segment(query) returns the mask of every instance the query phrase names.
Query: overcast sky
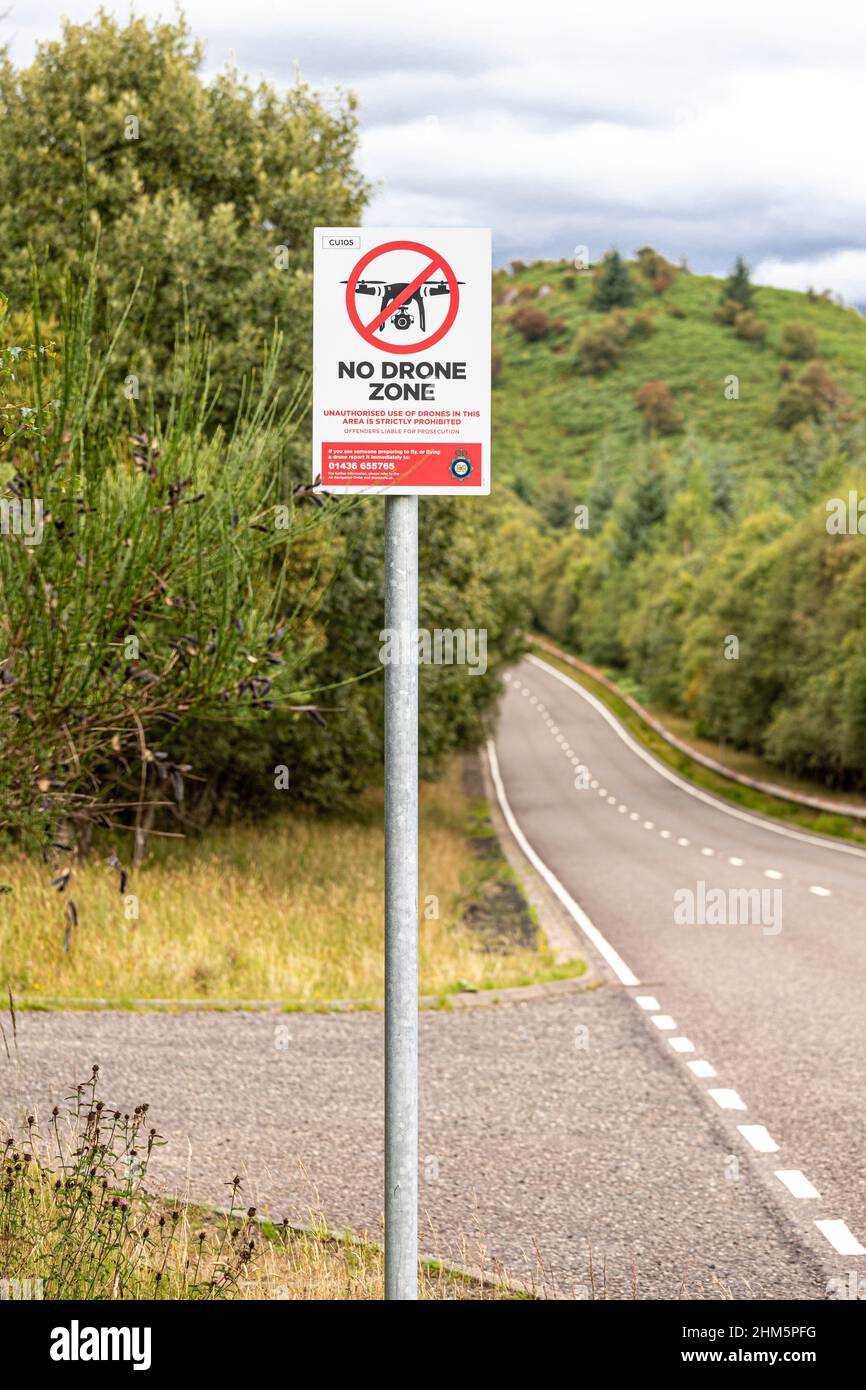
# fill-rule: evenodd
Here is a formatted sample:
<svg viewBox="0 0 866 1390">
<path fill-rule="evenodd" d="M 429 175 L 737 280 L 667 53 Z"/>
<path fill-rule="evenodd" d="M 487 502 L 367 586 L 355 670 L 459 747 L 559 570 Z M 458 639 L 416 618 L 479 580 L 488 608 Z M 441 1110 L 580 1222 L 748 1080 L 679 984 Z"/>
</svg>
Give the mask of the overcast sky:
<svg viewBox="0 0 866 1390">
<path fill-rule="evenodd" d="M 855 302 L 866 302 L 866 197 L 862 145 L 866 122 L 866 6 L 850 0 L 806 4 L 779 0 L 611 0 L 590 6 L 569 0 L 441 0 L 430 6 L 402 0 L 186 0 L 187 18 L 208 46 L 206 73 L 218 69 L 233 52 L 244 71 L 285 85 L 296 71 L 329 94 L 338 86 L 355 89 L 361 101 L 361 167 L 380 186 L 365 220 L 371 225 L 492 225 L 496 259 L 570 256 L 575 246 L 587 245 L 594 260 L 611 244 L 628 253 L 647 242 L 700 271 L 723 273 L 738 253 L 746 254 L 759 281 L 796 288 L 829 287 Z M 38 39 L 57 36 L 62 13 L 80 20 L 93 14 L 97 0 L 9 0 L 0 30 L 16 63 L 28 62 Z M 136 13 L 172 15 L 172 4 L 138 0 Z M 129 6 L 107 0 L 106 8 L 124 16 Z"/>
</svg>

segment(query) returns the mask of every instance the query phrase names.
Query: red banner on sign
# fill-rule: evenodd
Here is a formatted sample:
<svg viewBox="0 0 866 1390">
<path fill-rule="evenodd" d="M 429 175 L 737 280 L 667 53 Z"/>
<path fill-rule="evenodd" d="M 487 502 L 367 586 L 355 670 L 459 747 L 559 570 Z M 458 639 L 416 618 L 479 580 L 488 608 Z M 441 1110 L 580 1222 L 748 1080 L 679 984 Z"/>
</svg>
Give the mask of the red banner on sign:
<svg viewBox="0 0 866 1390">
<path fill-rule="evenodd" d="M 464 485 L 468 492 L 480 486 L 482 478 L 482 444 L 476 443 L 456 446 L 452 443 L 419 443 L 406 444 L 379 442 L 324 442 L 322 446 L 321 479 L 323 487 L 362 483 L 385 488 L 401 482 L 419 486 L 440 487 L 448 485 L 456 490 Z"/>
</svg>

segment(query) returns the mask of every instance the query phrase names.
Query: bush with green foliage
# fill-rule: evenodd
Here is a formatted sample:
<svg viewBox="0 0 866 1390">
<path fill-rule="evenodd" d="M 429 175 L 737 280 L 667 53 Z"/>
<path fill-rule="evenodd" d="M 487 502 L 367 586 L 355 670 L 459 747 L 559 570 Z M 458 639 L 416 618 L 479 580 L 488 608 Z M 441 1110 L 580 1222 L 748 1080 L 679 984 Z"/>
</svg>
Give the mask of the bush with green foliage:
<svg viewBox="0 0 866 1390">
<path fill-rule="evenodd" d="M 279 623 L 283 569 L 311 578 L 310 530 L 321 525 L 321 514 L 280 495 L 281 467 L 298 410 L 280 403 L 275 386 L 280 346 L 278 338 L 230 433 L 207 429 L 210 400 L 206 345 L 199 338 L 178 349 L 173 369 L 178 388 L 164 423 L 111 391 L 112 354 L 93 351 L 93 326 L 97 279 L 95 271 L 86 291 L 69 290 L 59 324 L 60 351 L 43 352 L 37 298 L 33 308 L 29 368 L 13 382 L 0 378 L 4 413 L 24 399 L 34 427 L 9 433 L 0 452 L 0 497 L 5 517 L 0 552 L 0 799 L 4 827 L 49 843 L 61 821 L 88 825 L 141 806 L 151 783 L 178 806 L 184 801 L 186 765 L 163 751 L 170 731 L 229 706 L 241 721 L 275 705 L 291 706 L 305 661 L 310 599 L 296 604 L 290 622 Z M 0 359 L 16 351 L 8 337 Z"/>
<path fill-rule="evenodd" d="M 628 334 L 630 340 L 643 341 L 652 336 L 656 329 L 655 315 L 650 310 L 641 310 L 636 313 L 629 323 Z"/>
<path fill-rule="evenodd" d="M 738 312 L 733 323 L 735 335 L 744 341 L 763 344 L 766 338 L 767 326 L 765 322 L 761 320 L 750 310 Z"/>
<path fill-rule="evenodd" d="M 648 381 L 640 388 L 636 397 L 636 403 L 648 431 L 664 434 L 673 433 L 681 429 L 684 421 L 683 413 L 673 397 L 667 384 L 662 381 Z"/>
<path fill-rule="evenodd" d="M 806 361 L 818 357 L 818 337 L 815 327 L 811 324 L 800 321 L 790 321 L 783 326 L 780 343 L 780 350 L 784 358 L 800 361 Z"/>
<path fill-rule="evenodd" d="M 780 428 L 787 430 L 802 422 L 810 420 L 818 421 L 830 413 L 839 409 L 845 404 L 845 393 L 832 377 L 820 359 L 814 359 L 805 366 L 794 380 L 788 382 L 780 391 L 773 419 Z"/>
<path fill-rule="evenodd" d="M 588 321 L 583 326 L 577 340 L 575 354 L 580 370 L 587 375 L 600 375 L 614 368 L 620 359 L 630 336 L 630 324 L 622 311 L 615 310 L 599 322 Z"/>
<path fill-rule="evenodd" d="M 731 298 L 723 298 L 713 311 L 712 316 L 715 322 L 728 326 L 733 326 L 737 318 L 743 311 L 738 302 Z"/>
</svg>

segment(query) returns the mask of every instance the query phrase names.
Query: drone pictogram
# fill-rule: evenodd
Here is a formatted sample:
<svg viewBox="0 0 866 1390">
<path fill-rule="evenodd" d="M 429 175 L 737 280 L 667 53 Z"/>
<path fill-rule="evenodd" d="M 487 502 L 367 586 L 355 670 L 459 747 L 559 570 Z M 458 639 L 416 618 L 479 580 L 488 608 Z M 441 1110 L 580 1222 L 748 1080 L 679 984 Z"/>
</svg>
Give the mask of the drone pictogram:
<svg viewBox="0 0 866 1390">
<path fill-rule="evenodd" d="M 414 289 L 411 294 L 406 294 L 413 282 L 389 282 L 377 279 L 359 278 L 355 283 L 354 292 L 361 295 L 382 296 L 381 310 L 382 314 L 395 300 L 399 301 L 395 311 L 391 316 L 386 315 L 378 325 L 378 331 L 382 334 L 388 321 L 397 331 L 407 331 L 415 320 L 409 308 L 414 301 L 417 305 L 418 326 L 422 333 L 426 331 L 425 299 L 451 295 L 451 286 L 446 279 L 432 280 Z M 457 280 L 458 285 L 465 283 Z M 343 284 L 350 283 L 344 279 Z"/>
<path fill-rule="evenodd" d="M 407 240 L 393 240 L 371 248 L 356 264 L 344 284 L 346 308 L 350 322 L 365 342 L 383 352 L 403 355 L 424 352 L 445 337 L 455 322 L 459 310 L 462 284 L 442 254 L 424 243 Z M 441 301 L 446 313 L 439 324 L 428 329 L 431 299 Z M 358 308 L 365 298 L 377 300 L 377 312 L 362 319 Z M 392 253 L 399 253 L 400 259 L 395 262 Z M 413 261 L 419 266 L 415 274 Z"/>
</svg>

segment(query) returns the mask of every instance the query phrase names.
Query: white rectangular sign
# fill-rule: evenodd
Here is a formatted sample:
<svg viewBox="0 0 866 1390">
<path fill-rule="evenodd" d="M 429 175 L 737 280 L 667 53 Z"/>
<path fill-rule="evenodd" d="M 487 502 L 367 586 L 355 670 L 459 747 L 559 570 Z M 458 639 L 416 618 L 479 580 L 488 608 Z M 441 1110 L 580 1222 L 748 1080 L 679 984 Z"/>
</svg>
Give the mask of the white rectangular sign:
<svg viewBox="0 0 866 1390">
<path fill-rule="evenodd" d="M 491 245 L 489 229 L 441 228 L 349 228 L 315 228 L 314 252 L 313 483 L 332 493 L 368 492 L 412 495 L 487 495 L 490 490 Z"/>
</svg>

